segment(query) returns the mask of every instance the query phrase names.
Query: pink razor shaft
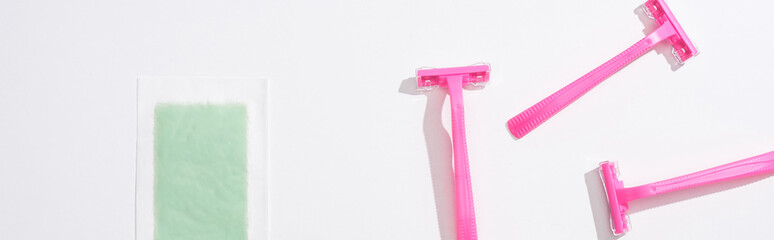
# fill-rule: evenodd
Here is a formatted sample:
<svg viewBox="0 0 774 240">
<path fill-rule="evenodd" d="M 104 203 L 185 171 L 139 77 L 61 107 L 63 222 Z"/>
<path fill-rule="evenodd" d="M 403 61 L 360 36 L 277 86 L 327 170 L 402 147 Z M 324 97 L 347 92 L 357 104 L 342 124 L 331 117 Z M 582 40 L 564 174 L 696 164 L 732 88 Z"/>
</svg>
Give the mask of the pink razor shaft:
<svg viewBox="0 0 774 240">
<path fill-rule="evenodd" d="M 613 58 L 551 95 L 514 117 L 508 121 L 508 127 L 513 136 L 520 139 L 564 108 L 573 102 L 610 76 L 650 50 L 654 46 L 658 43 L 676 34 L 675 30 L 671 24 L 663 24 L 658 29 L 647 36 Z"/>
<path fill-rule="evenodd" d="M 696 187 L 708 184 L 731 180 L 774 172 L 774 152 L 770 152 L 764 154 L 738 161 L 716 167 L 690 174 L 658 182 L 635 187 L 619 189 L 617 192 L 619 201 L 626 202 L 688 188 Z"/>
<path fill-rule="evenodd" d="M 455 186 L 455 198 L 457 221 L 457 240 L 476 240 L 477 236 L 471 183 L 464 122 L 464 109 L 462 89 L 462 76 L 457 75 L 447 77 L 448 91 L 450 98 L 452 121 L 453 149 Z"/>
</svg>

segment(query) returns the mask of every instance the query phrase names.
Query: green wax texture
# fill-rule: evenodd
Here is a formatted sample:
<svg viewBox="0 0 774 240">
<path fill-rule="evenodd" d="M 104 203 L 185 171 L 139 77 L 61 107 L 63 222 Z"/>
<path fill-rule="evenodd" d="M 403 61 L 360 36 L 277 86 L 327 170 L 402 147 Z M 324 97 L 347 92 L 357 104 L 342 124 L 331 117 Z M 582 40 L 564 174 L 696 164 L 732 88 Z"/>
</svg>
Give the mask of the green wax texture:
<svg viewBox="0 0 774 240">
<path fill-rule="evenodd" d="M 155 109 L 154 146 L 154 215 L 155 222 L 154 235 L 155 240 L 247 240 L 247 116 L 245 104 L 158 104 Z"/>
</svg>

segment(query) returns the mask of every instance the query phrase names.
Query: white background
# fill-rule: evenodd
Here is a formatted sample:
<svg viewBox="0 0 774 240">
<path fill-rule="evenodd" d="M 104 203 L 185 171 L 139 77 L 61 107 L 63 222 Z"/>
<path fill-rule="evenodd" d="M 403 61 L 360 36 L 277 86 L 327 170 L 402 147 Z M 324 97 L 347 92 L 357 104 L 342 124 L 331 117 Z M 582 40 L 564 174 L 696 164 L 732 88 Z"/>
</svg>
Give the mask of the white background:
<svg viewBox="0 0 774 240">
<path fill-rule="evenodd" d="M 674 72 L 663 54 L 650 51 L 521 140 L 512 140 L 504 125 L 508 119 L 617 54 L 644 36 L 645 26 L 635 11 L 641 0 L 542 1 L 210 1 L 4 1 L 0 3 L 0 239 L 134 239 L 134 202 L 137 76 L 261 76 L 270 77 L 270 238 L 279 240 L 312 239 L 453 239 L 449 136 L 437 123 L 449 126 L 448 101 L 443 101 L 443 91 L 424 96 L 401 93 L 418 66 L 461 66 L 484 61 L 492 64 L 492 82 L 485 90 L 465 93 L 468 139 L 480 239 L 607 239 L 607 219 L 594 170 L 601 159 L 618 161 L 628 186 L 661 180 L 774 150 L 774 116 L 772 112 L 774 32 L 770 1 L 704 1 L 670 0 L 670 7 L 702 53 Z M 774 178 L 751 183 L 741 182 L 689 191 L 631 205 L 633 229 L 624 239 L 769 239 L 774 233 Z"/>
</svg>

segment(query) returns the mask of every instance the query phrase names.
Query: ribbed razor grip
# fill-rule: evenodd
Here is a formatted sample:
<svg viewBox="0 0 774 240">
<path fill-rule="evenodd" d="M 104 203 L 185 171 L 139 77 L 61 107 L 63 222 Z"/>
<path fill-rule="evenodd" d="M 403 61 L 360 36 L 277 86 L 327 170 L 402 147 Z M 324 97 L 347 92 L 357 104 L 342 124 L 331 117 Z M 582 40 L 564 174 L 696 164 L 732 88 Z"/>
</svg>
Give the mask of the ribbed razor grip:
<svg viewBox="0 0 774 240">
<path fill-rule="evenodd" d="M 712 168 L 694 173 L 662 181 L 633 188 L 626 194 L 626 200 L 628 201 L 670 192 L 719 182 L 747 177 L 774 172 L 774 152 L 770 152 L 764 154 Z"/>
<path fill-rule="evenodd" d="M 521 138 L 530 132 L 564 108 L 576 100 L 601 82 L 648 51 L 654 43 L 648 38 L 644 38 L 633 45 L 613 58 L 551 95 L 514 117 L 508 121 L 508 127 L 512 135 L 517 138 Z"/>
<path fill-rule="evenodd" d="M 466 141 L 464 118 L 464 107 L 462 95 L 462 78 L 459 76 L 451 76 L 447 78 L 450 98 L 452 121 L 453 149 L 455 185 L 455 195 L 457 222 L 457 240 L 477 240 L 477 234 L 470 173 Z"/>
</svg>

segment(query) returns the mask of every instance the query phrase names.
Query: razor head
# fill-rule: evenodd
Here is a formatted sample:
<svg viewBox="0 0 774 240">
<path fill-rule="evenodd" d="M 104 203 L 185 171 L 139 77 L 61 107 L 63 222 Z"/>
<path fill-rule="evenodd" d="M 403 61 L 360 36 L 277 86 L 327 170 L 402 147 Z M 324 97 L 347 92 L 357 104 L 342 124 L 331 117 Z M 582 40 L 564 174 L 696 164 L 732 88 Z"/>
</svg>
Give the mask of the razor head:
<svg viewBox="0 0 774 240">
<path fill-rule="evenodd" d="M 675 30 L 676 34 L 666 40 L 673 46 L 673 54 L 678 62 L 681 64 L 692 57 L 698 55 L 698 51 L 685 33 L 667 5 L 664 0 L 649 0 L 643 5 L 643 9 L 647 15 L 655 20 L 658 24 L 660 26 L 664 24 L 671 24 Z"/>
<path fill-rule="evenodd" d="M 489 76 L 490 66 L 487 64 L 479 64 L 481 65 L 476 65 L 461 67 L 443 68 L 421 69 L 417 70 L 417 87 L 418 91 L 423 92 L 429 91 L 437 87 L 446 87 L 448 86 L 446 78 L 450 76 L 462 76 L 463 86 L 470 85 L 474 87 L 483 88 L 489 80 Z"/>
<path fill-rule="evenodd" d="M 627 213 L 628 207 L 628 202 L 620 202 L 618 196 L 618 189 L 624 188 L 623 182 L 618 179 L 619 173 L 616 162 L 601 162 L 599 168 L 599 173 L 603 183 L 611 215 L 611 228 L 615 236 L 621 235 L 629 231 L 630 223 Z"/>
</svg>

